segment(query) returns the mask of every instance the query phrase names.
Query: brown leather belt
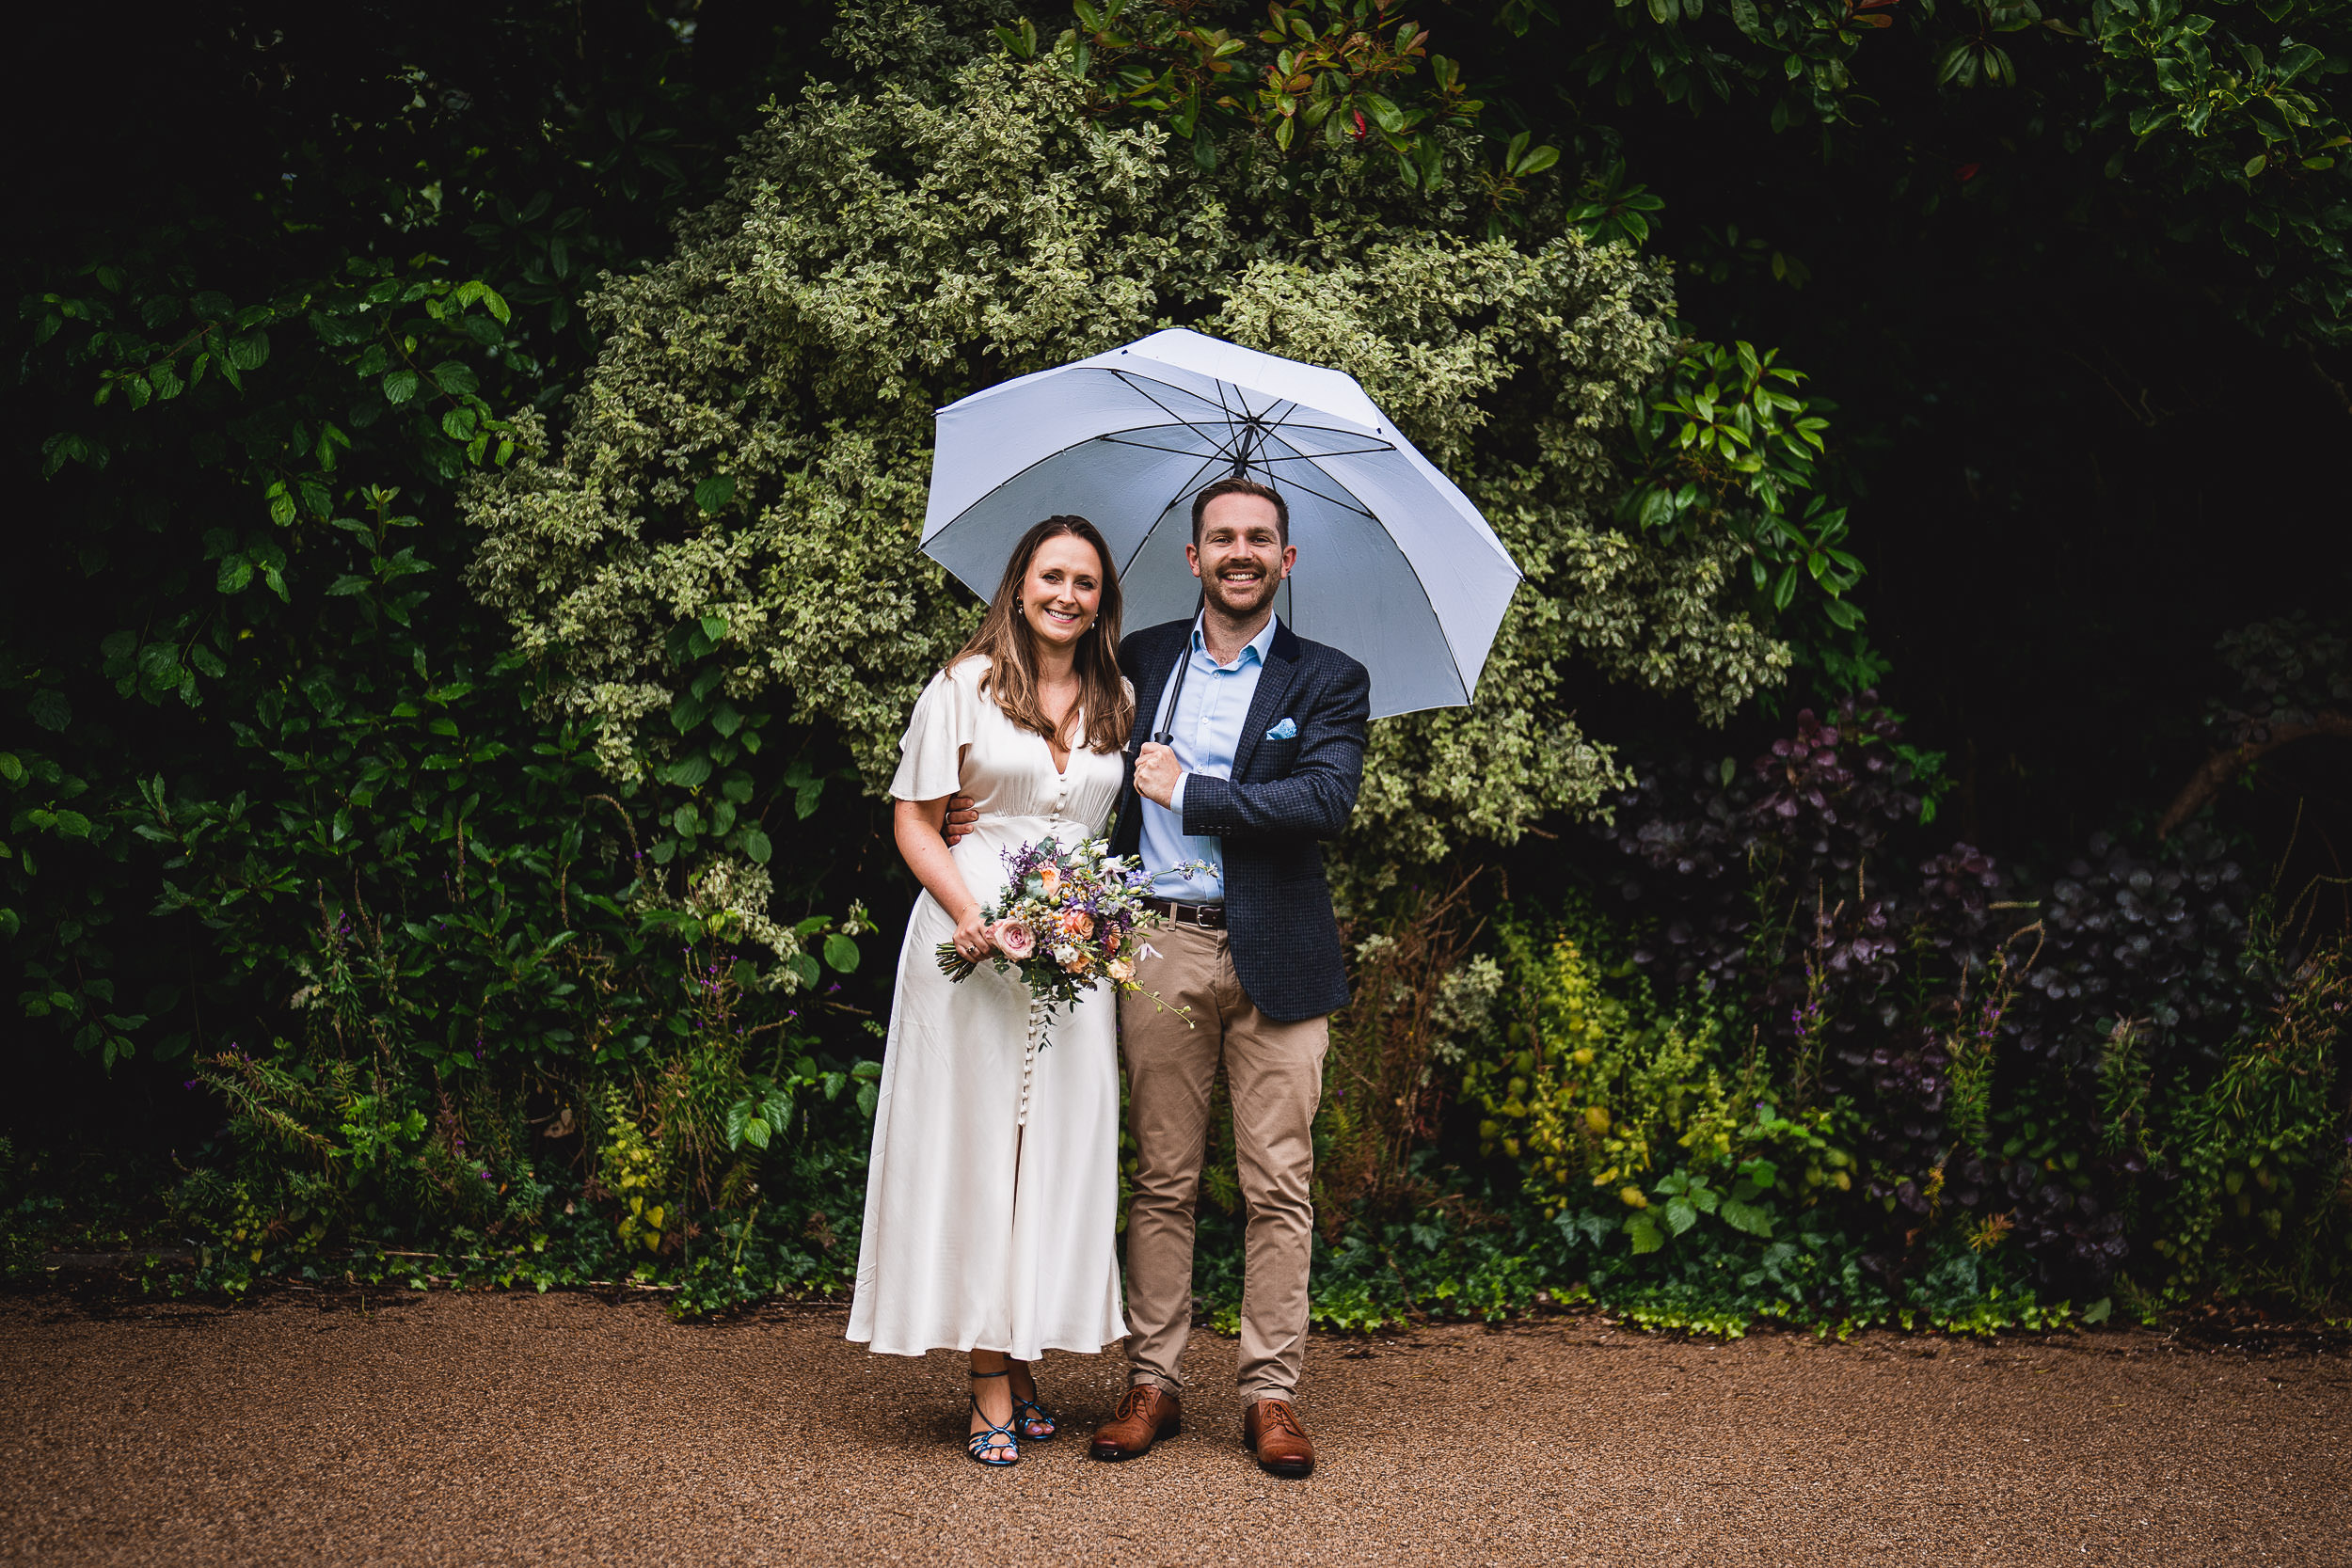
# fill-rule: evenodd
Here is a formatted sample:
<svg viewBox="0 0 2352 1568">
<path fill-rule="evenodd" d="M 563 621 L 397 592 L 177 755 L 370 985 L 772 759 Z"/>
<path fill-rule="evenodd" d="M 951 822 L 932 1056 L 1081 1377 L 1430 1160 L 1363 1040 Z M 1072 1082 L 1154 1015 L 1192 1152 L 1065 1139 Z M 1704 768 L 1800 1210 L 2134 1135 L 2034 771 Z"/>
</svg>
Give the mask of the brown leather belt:
<svg viewBox="0 0 2352 1568">
<path fill-rule="evenodd" d="M 1226 911 L 1222 904 L 1187 903 L 1163 898 L 1152 898 L 1144 900 L 1146 907 L 1180 924 L 1191 925 L 1205 929 L 1226 929 Z"/>
</svg>

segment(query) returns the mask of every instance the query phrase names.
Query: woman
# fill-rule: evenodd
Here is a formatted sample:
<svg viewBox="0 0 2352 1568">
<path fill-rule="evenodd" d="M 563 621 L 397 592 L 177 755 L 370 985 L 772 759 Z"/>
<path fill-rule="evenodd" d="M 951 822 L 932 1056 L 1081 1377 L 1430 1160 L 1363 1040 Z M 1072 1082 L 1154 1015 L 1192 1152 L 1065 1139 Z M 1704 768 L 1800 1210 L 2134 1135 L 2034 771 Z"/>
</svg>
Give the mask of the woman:
<svg viewBox="0 0 2352 1568">
<path fill-rule="evenodd" d="M 1105 990 L 1047 1018 L 1017 975 L 984 963 L 961 983 L 948 980 L 933 958 L 945 941 L 974 960 L 993 950 L 981 912 L 1005 884 L 1004 853 L 1050 835 L 1064 845 L 1101 834 L 1122 781 L 1121 749 L 1133 723 L 1134 694 L 1117 670 L 1120 597 L 1106 545 L 1085 518 L 1053 516 L 1021 539 L 980 628 L 917 700 L 894 783 L 896 844 L 923 887 L 905 934 L 880 1087 L 850 1338 L 882 1354 L 918 1354 L 938 1347 L 969 1352 L 973 1396 L 968 1452 L 985 1465 L 1016 1463 L 1019 1437 L 1050 1438 L 1056 1422 L 1040 1402 L 1030 1365 L 1048 1348 L 1094 1353 L 1125 1336 L 1115 1255 L 1119 1093 L 1113 998 Z M 978 822 L 952 850 L 941 836 L 947 799 L 961 792 L 976 800 Z"/>
</svg>

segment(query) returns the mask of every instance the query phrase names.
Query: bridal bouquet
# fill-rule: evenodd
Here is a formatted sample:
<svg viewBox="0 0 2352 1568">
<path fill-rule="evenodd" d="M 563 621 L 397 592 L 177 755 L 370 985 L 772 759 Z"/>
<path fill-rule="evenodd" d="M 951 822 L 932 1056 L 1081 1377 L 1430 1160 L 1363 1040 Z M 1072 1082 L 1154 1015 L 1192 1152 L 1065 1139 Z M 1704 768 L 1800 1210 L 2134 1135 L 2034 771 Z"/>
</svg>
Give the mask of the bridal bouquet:
<svg viewBox="0 0 2352 1568">
<path fill-rule="evenodd" d="M 1163 923 L 1163 917 L 1144 907 L 1150 879 L 1134 857 L 1111 856 L 1105 840 L 1082 840 L 1066 849 L 1050 837 L 1005 854 L 1010 874 L 1003 894 L 983 914 L 994 950 L 985 960 L 965 959 L 949 942 L 936 948 L 938 965 L 953 981 L 966 979 L 981 961 L 992 962 L 999 973 L 1016 970 L 1034 996 L 1052 1004 L 1074 1002 L 1079 992 L 1106 982 L 1116 990 L 1141 990 L 1134 979 L 1138 932 Z"/>
</svg>

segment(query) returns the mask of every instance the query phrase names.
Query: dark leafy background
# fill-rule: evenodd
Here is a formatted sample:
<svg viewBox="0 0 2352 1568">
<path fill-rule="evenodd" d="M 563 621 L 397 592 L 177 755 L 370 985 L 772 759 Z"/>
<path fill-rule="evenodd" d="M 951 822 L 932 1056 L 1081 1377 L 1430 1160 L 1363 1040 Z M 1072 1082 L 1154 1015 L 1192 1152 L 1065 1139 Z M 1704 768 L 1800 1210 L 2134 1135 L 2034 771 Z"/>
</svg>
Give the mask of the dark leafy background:
<svg viewBox="0 0 2352 1568">
<path fill-rule="evenodd" d="M 1386 146 L 1403 181 L 1473 182 L 1501 228 L 1535 200 L 1672 260 L 1693 351 L 1656 398 L 1625 525 L 1750 530 L 1764 606 L 1799 642 L 1796 682 L 1721 732 L 1595 679 L 1583 711 L 1640 742 L 1642 783 L 1608 822 L 1470 877 L 1461 899 L 1359 910 L 1358 935 L 1399 933 L 1342 1028 L 1327 1146 L 1325 1314 L 1345 1323 L 1413 1307 L 1499 1310 L 1584 1287 L 1667 1320 L 1725 1324 L 1760 1310 L 1983 1322 L 1994 1291 L 2162 1305 L 2216 1287 L 2341 1301 L 2343 845 L 2352 825 L 2337 464 L 2348 420 L 2340 5 L 2019 7 L 1509 2 L 1499 8 L 977 7 L 946 24 L 1089 75 L 1104 116 L 1159 120 L 1210 161 L 1225 137 L 1272 137 L 1296 158 Z M 12 1257 L 75 1236 L 200 1243 L 199 1281 L 224 1288 L 290 1270 L 557 1281 L 639 1270 L 691 1306 L 839 1281 L 853 1252 L 866 1085 L 901 904 L 862 932 L 848 890 L 895 863 L 832 738 L 746 720 L 728 832 L 774 848 L 779 920 L 801 923 L 800 990 L 760 990 L 737 934 L 628 897 L 681 828 L 660 785 L 613 790 L 462 588 L 457 488 L 502 457 L 514 410 L 559 412 L 593 346 L 574 305 L 596 276 L 664 251 L 673 217 L 707 200 L 761 102 L 856 68 L 827 56 L 828 8 L 591 3 L 194 8 L 132 28 L 62 10 L 20 23 L 7 470 L 15 553 L 0 620 Z M 1628 1018 L 1662 1018 L 1701 993 L 1768 1092 L 1740 1148 L 1866 1178 L 1841 1189 L 1667 1155 L 1644 1200 L 1534 1198 L 1509 1121 L 1599 1103 L 1553 1058 L 1553 934 L 1599 956 Z M 1484 953 L 1505 980 L 1461 1068 L 1427 1075 L 1444 975 Z M 1673 444 L 1732 388 L 1751 416 L 1707 487 Z M 1233 1219 L 1213 1171 L 1205 1286 L 1232 1299 Z M 1804 409 L 1756 400 L 1766 363 L 1804 371 Z M 1628 1254 L 1628 1224 L 1655 1207 L 1656 1249 Z"/>
</svg>

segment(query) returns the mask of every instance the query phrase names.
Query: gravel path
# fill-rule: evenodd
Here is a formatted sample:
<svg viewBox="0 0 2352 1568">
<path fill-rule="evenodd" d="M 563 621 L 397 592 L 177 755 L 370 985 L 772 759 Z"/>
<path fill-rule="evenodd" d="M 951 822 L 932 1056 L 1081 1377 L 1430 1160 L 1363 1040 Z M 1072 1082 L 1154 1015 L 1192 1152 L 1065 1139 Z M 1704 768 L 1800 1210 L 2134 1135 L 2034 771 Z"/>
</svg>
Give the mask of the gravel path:
<svg viewBox="0 0 2352 1568">
<path fill-rule="evenodd" d="M 1265 1478 L 1238 1448 L 1230 1340 L 1196 1336 L 1185 1434 L 1118 1467 L 1087 1461 L 1082 1437 L 1116 1397 L 1119 1370 L 1107 1358 L 1052 1357 L 1043 1379 L 1071 1430 L 1003 1473 L 963 1460 L 957 1361 L 873 1359 L 841 1341 L 838 1313 L 789 1310 L 718 1326 L 675 1326 L 655 1307 L 575 1296 L 397 1295 L 278 1299 L 235 1309 L 141 1305 L 97 1317 L 60 1299 L 0 1301 L 0 1561 L 74 1563 L 945 1562 L 1631 1564 L 2352 1563 L 2352 1360 L 2337 1350 L 2268 1354 L 2177 1343 L 2139 1330 L 1989 1344 L 1871 1336 L 1842 1346 L 1775 1333 L 1719 1346 L 1630 1334 L 1590 1316 L 1508 1328 L 1435 1327 L 1391 1340 L 1317 1339 L 1302 1412 L 1324 1448 L 1321 1469 L 1304 1482 Z"/>
</svg>

